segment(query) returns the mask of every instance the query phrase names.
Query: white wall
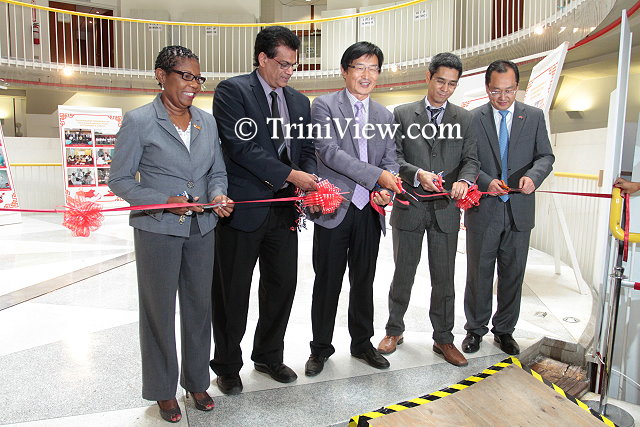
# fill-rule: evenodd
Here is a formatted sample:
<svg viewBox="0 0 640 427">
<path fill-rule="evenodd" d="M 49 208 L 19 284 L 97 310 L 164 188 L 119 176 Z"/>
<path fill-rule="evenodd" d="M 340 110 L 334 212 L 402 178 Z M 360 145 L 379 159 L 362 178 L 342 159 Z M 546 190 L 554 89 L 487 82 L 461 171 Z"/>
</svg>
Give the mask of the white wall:
<svg viewBox="0 0 640 427">
<path fill-rule="evenodd" d="M 384 4 L 388 3 L 388 0 L 327 0 L 327 9 L 331 10 L 345 8 L 357 8 L 378 5 L 378 9 L 379 8 Z"/>
<path fill-rule="evenodd" d="M 124 17 L 139 18 L 145 18 L 142 16 L 137 16 L 140 10 L 154 11 L 158 10 L 167 11 L 172 21 L 181 21 L 184 14 L 193 14 L 195 9 L 201 18 L 198 22 L 216 22 L 220 19 L 224 19 L 225 15 L 250 15 L 256 19 L 260 14 L 260 0 L 245 0 L 239 1 L 217 0 L 208 0 L 195 3 L 183 2 L 172 0 L 123 0 L 120 11 L 120 15 Z M 231 21 L 221 20 L 218 22 L 235 22 Z"/>
<path fill-rule="evenodd" d="M 345 49 L 357 41 L 357 20 L 353 18 L 323 23 L 320 26 L 322 32 L 321 53 L 321 70 L 330 70 L 339 69 L 340 65 L 340 60 Z M 327 18 L 353 14 L 358 11 L 355 9 L 343 9 L 339 10 L 326 10 L 321 13 L 321 18 Z"/>
<path fill-rule="evenodd" d="M 80 106 L 88 106 L 116 108 L 121 108 L 124 113 L 148 103 L 152 101 L 156 95 L 152 93 L 139 95 L 133 95 L 107 94 L 84 92 L 78 92 L 68 99 L 61 105 Z M 26 114 L 26 125 L 29 137 L 38 137 L 55 138 L 59 136 L 58 115 L 57 110 L 50 114 Z M 199 108 L 211 113 L 212 109 L 212 95 L 199 95 L 195 99 L 193 104 Z"/>
<path fill-rule="evenodd" d="M 32 167 L 12 167 L 11 168 L 17 195 L 21 208 L 34 209 L 50 209 L 64 204 L 64 174 L 62 166 Z M 23 163 L 62 163 L 62 153 L 61 142 L 59 138 L 17 138 L 7 137 L 5 140 L 7 152 L 12 164 Z"/>
<path fill-rule="evenodd" d="M 605 157 L 605 143 L 607 132 L 606 128 L 593 129 L 555 134 L 553 139 L 554 143 L 553 149 L 556 159 L 553 168 L 555 172 L 562 172 L 592 174 L 597 174 L 603 168 L 602 161 Z"/>
</svg>

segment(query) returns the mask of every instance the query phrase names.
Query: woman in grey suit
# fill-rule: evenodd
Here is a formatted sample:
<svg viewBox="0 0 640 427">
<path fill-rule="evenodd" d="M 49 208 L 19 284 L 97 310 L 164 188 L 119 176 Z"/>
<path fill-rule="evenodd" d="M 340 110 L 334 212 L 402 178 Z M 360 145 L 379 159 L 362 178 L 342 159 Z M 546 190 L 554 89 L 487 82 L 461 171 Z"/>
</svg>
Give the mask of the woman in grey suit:
<svg viewBox="0 0 640 427">
<path fill-rule="evenodd" d="M 143 388 L 144 399 L 157 400 L 162 418 L 170 422 L 178 422 L 182 416 L 176 397 L 178 366 L 175 336 L 175 303 L 177 291 L 180 304 L 181 355 L 182 363 L 180 385 L 193 397 L 196 408 L 205 411 L 213 409 L 214 403 L 206 391 L 210 385 L 209 368 L 211 333 L 211 288 L 214 253 L 214 228 L 219 217 L 229 216 L 233 209 L 233 201 L 227 198 L 227 179 L 215 119 L 209 114 L 191 105 L 205 80 L 201 75 L 197 56 L 188 49 L 180 46 L 167 46 L 159 53 L 155 65 L 155 75 L 163 92 L 152 102 L 125 114 L 117 139 L 111 170 L 109 185 L 113 192 L 133 205 L 146 205 L 194 202 L 200 200 L 221 204 L 211 210 L 196 206 L 132 211 L 129 223 L 133 226 L 138 280 Z"/>
</svg>

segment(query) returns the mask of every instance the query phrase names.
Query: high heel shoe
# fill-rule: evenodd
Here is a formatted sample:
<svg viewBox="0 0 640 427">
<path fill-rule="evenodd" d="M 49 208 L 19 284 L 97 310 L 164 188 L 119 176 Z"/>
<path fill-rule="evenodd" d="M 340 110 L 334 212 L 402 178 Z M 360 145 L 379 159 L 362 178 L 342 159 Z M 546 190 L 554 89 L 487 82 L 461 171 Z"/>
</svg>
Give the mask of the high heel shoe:
<svg viewBox="0 0 640 427">
<path fill-rule="evenodd" d="M 210 411 L 214 408 L 215 404 L 213 400 L 206 391 L 202 392 L 196 392 L 198 393 L 190 392 L 186 392 L 193 397 L 195 406 L 197 410 L 204 411 Z M 196 394 L 203 395 L 205 396 L 200 399 L 196 397 Z"/>
<path fill-rule="evenodd" d="M 180 408 L 178 404 L 176 398 L 171 400 L 161 401 L 157 401 L 160 411 L 160 415 L 164 420 L 172 423 L 176 423 L 180 421 L 182 417 Z M 161 406 L 161 402 L 170 402 L 174 401 L 176 406 L 172 408 L 165 409 Z"/>
</svg>

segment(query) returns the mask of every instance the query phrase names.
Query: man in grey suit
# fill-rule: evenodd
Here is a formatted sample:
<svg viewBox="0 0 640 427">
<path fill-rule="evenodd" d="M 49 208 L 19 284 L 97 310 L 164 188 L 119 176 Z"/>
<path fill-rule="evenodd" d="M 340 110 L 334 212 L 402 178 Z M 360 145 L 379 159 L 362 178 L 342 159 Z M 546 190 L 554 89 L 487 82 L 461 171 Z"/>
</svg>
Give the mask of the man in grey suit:
<svg viewBox="0 0 640 427">
<path fill-rule="evenodd" d="M 514 355 L 519 353 L 519 346 L 512 336 L 519 316 L 521 293 L 527 258 L 531 230 L 534 226 L 535 214 L 535 190 L 551 172 L 554 159 L 542 110 L 515 101 L 519 80 L 519 70 L 512 61 L 499 60 L 490 64 L 485 74 L 485 83 L 490 102 L 473 110 L 480 165 L 480 172 L 477 182 L 480 190 L 494 193 L 496 195 L 483 198 L 478 206 L 467 211 L 465 218 L 467 229 L 467 279 L 464 303 L 467 335 L 463 342 L 463 351 L 470 353 L 478 351 L 482 338 L 488 331 L 488 324 L 491 317 L 494 270 L 497 260 L 497 309 L 492 318 L 494 339 L 505 353 Z M 501 187 L 502 183 L 521 191 L 509 194 Z"/>
<path fill-rule="evenodd" d="M 453 343 L 454 309 L 454 271 L 458 233 L 460 226 L 460 209 L 455 206 L 455 200 L 465 197 L 470 183 L 474 182 L 478 173 L 479 163 L 477 159 L 475 139 L 471 127 L 471 113 L 447 101 L 457 86 L 462 70 L 462 63 L 458 57 L 450 53 L 440 53 L 433 58 L 426 76 L 428 88 L 426 97 L 422 100 L 397 107 L 394 113 L 400 132 L 396 133 L 396 142 L 400 176 L 410 190 L 423 195 L 440 191 L 438 172 L 442 170 L 444 190 L 449 191 L 453 198 L 442 196 L 416 200 L 408 199 L 409 204 L 394 203 L 391 217 L 395 270 L 389 293 L 389 317 L 386 327 L 386 334 L 377 349 L 383 354 L 389 354 L 395 351 L 397 345 L 402 343 L 405 326 L 403 319 L 408 306 L 418 264 L 421 257 L 423 237 L 426 231 L 427 235 L 429 266 L 432 287 L 429 314 L 433 328 L 433 351 L 444 356 L 446 361 L 457 366 L 464 366 L 469 363 Z M 452 125 L 451 131 L 447 132 L 447 125 Z"/>
<path fill-rule="evenodd" d="M 305 366 L 305 375 L 314 376 L 321 372 L 328 357 L 335 352 L 332 342 L 337 306 L 345 269 L 349 265 L 350 292 L 349 309 L 349 330 L 351 337 L 351 354 L 376 368 L 387 368 L 390 364 L 372 345 L 370 340 L 373 335 L 373 285 L 381 231 L 385 230 L 384 216 L 378 213 L 369 202 L 382 207 L 390 202 L 390 191 L 399 192 L 396 177 L 391 173 L 398 170 L 394 143 L 391 133 L 383 134 L 379 128 L 393 124 L 392 114 L 385 108 L 368 97 L 375 86 L 383 61 L 382 50 L 369 42 L 358 42 L 346 49 L 341 60 L 341 70 L 346 86 L 344 90 L 321 96 L 314 100 L 311 111 L 312 124 L 320 124 L 320 129 L 330 128 L 329 135 L 316 135 L 315 144 L 318 161 L 318 175 L 350 194 L 344 195 L 349 201 L 342 203 L 334 215 L 323 215 L 314 219 L 313 265 L 316 274 L 312 302 L 312 319 L 313 339 L 310 344 L 312 353 Z M 377 183 L 381 190 L 371 193 Z"/>
</svg>

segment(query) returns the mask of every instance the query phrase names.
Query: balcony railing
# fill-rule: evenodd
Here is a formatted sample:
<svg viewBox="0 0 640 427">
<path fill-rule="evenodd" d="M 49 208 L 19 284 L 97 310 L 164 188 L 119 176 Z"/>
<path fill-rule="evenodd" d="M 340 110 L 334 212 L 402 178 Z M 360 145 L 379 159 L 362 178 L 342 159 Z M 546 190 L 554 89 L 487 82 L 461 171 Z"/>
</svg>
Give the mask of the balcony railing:
<svg viewBox="0 0 640 427">
<path fill-rule="evenodd" d="M 385 54 L 385 68 L 395 70 L 424 66 L 436 52 L 452 51 L 465 58 L 512 46 L 518 57 L 551 49 L 564 41 L 575 42 L 587 35 L 607 14 L 616 1 L 609 0 L 418 0 L 374 10 L 325 11 L 321 19 L 281 23 L 294 31 L 303 42 L 299 53 L 300 71 L 295 74 L 296 78 L 334 77 L 339 74 L 339 60 L 344 48 L 357 41 L 366 40 L 379 45 Z M 66 68 L 83 73 L 153 77 L 153 62 L 159 50 L 166 45 L 179 44 L 189 47 L 200 57 L 201 69 L 206 77 L 223 78 L 253 70 L 252 57 L 255 36 L 266 23 L 196 23 L 157 21 L 90 14 L 57 9 L 10 0 L 0 0 L 0 64 L 36 69 L 53 70 Z"/>
</svg>

